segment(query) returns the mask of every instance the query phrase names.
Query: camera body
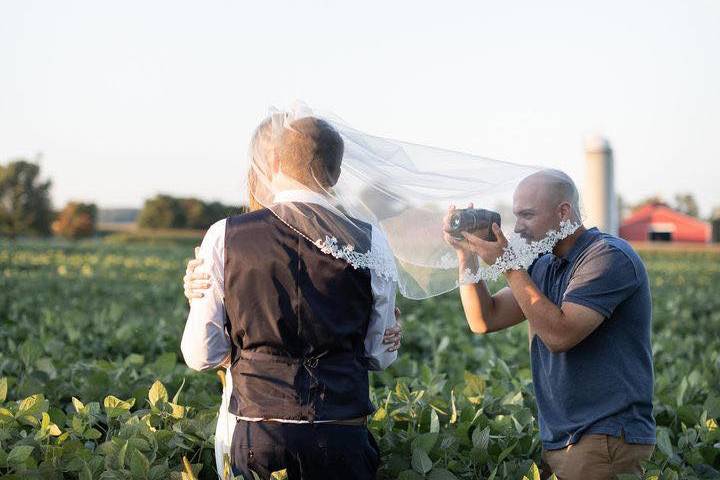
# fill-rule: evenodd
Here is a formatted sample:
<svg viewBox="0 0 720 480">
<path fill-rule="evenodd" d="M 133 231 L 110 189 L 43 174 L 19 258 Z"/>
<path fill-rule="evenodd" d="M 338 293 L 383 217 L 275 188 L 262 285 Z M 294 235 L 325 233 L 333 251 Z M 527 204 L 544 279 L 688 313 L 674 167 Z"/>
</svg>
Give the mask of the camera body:
<svg viewBox="0 0 720 480">
<path fill-rule="evenodd" d="M 491 241 L 498 241 L 492 230 L 492 224 L 495 223 L 501 226 L 501 218 L 499 213 L 484 209 L 458 209 L 450 216 L 448 233 L 458 240 L 465 238 L 459 233 L 463 231 L 477 235 L 484 240 Z"/>
</svg>

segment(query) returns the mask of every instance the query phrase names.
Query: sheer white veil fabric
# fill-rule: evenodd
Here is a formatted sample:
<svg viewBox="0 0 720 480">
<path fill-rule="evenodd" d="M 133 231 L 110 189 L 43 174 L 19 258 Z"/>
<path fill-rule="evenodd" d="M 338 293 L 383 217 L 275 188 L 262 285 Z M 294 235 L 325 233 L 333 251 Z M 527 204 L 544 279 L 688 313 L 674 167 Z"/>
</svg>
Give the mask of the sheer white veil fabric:
<svg viewBox="0 0 720 480">
<path fill-rule="evenodd" d="M 409 299 L 424 299 L 450 291 L 462 283 L 496 279 L 507 269 L 527 268 L 537 256 L 551 251 L 557 241 L 573 233 L 579 225 L 564 221 L 556 230 L 549 231 L 544 239 L 529 243 L 513 233 L 512 203 L 514 190 L 525 177 L 543 170 L 539 167 L 518 164 L 376 136 L 358 130 L 332 114 L 313 110 L 303 103 L 297 103 L 286 110 L 271 108 L 269 117 L 258 127 L 249 154 L 250 193 L 261 206 L 268 208 L 282 221 L 305 236 L 324 252 L 347 261 L 355 268 L 370 268 L 398 284 L 399 292 Z M 451 204 L 461 207 L 471 202 L 478 208 L 498 212 L 502 219 L 502 228 L 510 243 L 504 255 L 491 266 L 481 262 L 478 270 L 458 273 L 457 257 L 453 248 L 444 241 L 443 222 Z M 318 132 L 302 127 L 300 120 L 310 118 L 322 120 L 340 135 L 344 149 L 337 183 L 327 182 L 334 172 L 318 170 L 319 162 L 313 163 L 311 179 L 305 178 L 301 181 L 289 174 L 285 159 L 277 154 L 280 142 L 292 135 L 317 137 Z M 323 196 L 331 206 L 329 215 L 318 218 L 315 211 L 299 204 L 274 203 L 275 195 L 284 190 L 311 190 Z M 373 241 L 372 235 L 380 236 L 383 242 Z M 276 161 L 274 169 L 270 157 Z"/>
</svg>

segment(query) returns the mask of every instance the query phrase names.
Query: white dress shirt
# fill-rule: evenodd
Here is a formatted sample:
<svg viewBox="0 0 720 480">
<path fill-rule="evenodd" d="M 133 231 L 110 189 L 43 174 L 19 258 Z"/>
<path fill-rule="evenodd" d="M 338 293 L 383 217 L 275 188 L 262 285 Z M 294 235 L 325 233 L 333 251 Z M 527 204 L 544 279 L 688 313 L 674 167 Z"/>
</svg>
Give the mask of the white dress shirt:
<svg viewBox="0 0 720 480">
<path fill-rule="evenodd" d="M 219 367 L 229 361 L 231 341 L 225 327 L 224 284 L 225 250 L 224 246 L 226 222 L 224 218 L 212 225 L 207 231 L 200 248 L 199 258 L 203 258 L 203 263 L 197 267 L 196 272 L 209 274 L 211 286 L 203 297 L 192 300 L 181 343 L 181 349 L 186 363 L 190 368 L 201 371 Z M 373 297 L 373 304 L 368 328 L 364 343 L 370 369 L 375 370 L 386 369 L 397 357 L 397 351 L 389 352 L 383 343 L 384 331 L 395 325 L 395 301 L 396 283 L 371 270 L 371 286 Z M 216 432 L 216 459 L 218 471 L 222 471 L 223 453 L 229 453 L 232 432 L 237 418 L 227 411 L 232 388 L 232 381 L 229 368 L 227 368 L 225 385 Z M 277 193 L 274 203 L 289 202 L 314 203 L 334 210 L 325 197 L 309 190 L 288 190 Z M 372 229 L 372 249 L 390 249 L 382 232 Z M 292 423 L 308 423 L 300 420 L 250 418 L 238 417 L 243 420 L 252 421 L 269 420 Z"/>
</svg>

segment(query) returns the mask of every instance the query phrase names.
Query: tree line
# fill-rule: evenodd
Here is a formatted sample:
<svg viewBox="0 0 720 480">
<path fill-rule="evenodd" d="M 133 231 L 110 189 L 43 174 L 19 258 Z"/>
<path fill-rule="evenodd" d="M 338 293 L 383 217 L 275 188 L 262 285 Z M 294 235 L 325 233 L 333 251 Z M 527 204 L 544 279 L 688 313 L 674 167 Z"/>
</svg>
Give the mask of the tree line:
<svg viewBox="0 0 720 480">
<path fill-rule="evenodd" d="M 98 209 L 95 204 L 73 201 L 69 202 L 59 211 L 54 210 L 50 198 L 51 181 L 42 179 L 39 164 L 25 159 L 17 159 L 0 166 L 0 235 L 14 239 L 19 236 L 48 236 L 53 235 L 74 239 L 91 237 L 96 234 L 98 225 Z M 151 229 L 206 229 L 217 220 L 246 211 L 246 207 L 226 205 L 220 202 L 208 202 L 195 198 L 179 198 L 164 194 L 160 194 L 145 201 L 137 219 L 137 227 Z"/>
<path fill-rule="evenodd" d="M 12 238 L 22 235 L 39 236 L 55 235 L 74 239 L 94 236 L 97 230 L 98 208 L 94 203 L 69 202 L 59 211 L 53 211 L 50 199 L 51 180 L 41 180 L 40 167 L 37 163 L 23 159 L 17 159 L 0 166 L 0 235 Z M 208 202 L 195 198 L 180 198 L 165 194 L 160 194 L 145 201 L 137 219 L 137 227 L 149 229 L 206 229 L 217 220 L 245 212 L 248 207 L 227 205 L 219 202 Z M 630 206 L 621 201 L 624 210 L 633 210 L 647 203 L 662 203 L 691 216 L 699 217 L 699 209 L 693 194 L 683 193 L 675 196 L 674 203 L 668 202 L 657 196 L 648 198 L 637 204 Z M 720 218 L 720 206 L 713 211 L 710 220 Z"/>
</svg>

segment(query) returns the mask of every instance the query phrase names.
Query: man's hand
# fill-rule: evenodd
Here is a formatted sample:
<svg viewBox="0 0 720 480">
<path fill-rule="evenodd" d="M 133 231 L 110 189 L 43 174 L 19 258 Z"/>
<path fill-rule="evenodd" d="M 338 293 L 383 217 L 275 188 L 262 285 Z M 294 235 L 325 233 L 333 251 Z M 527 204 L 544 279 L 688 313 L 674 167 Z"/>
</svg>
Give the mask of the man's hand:
<svg viewBox="0 0 720 480">
<path fill-rule="evenodd" d="M 209 281 L 209 274 L 205 273 L 195 273 L 195 269 L 204 262 L 199 256 L 199 247 L 195 247 L 195 258 L 190 260 L 186 268 L 186 272 L 183 278 L 184 294 L 190 303 L 195 298 L 201 298 L 205 295 L 201 290 L 208 289 L 211 285 Z"/>
<path fill-rule="evenodd" d="M 458 239 L 450 233 L 450 219 L 455 212 L 456 208 L 455 205 L 450 205 L 447 213 L 443 220 L 443 238 L 447 244 L 454 248 L 459 260 L 463 263 L 472 259 L 476 256 L 474 254 L 470 249 L 470 247 L 467 241 L 463 239 Z M 473 208 L 473 203 L 470 203 L 467 208 Z"/>
<path fill-rule="evenodd" d="M 400 319 L 401 312 L 399 308 L 396 307 L 394 312 L 396 320 L 396 325 L 385 330 L 383 340 L 383 344 L 388 345 L 387 351 L 391 352 L 396 351 L 400 348 L 401 344 L 402 334 L 402 327 Z"/>
<path fill-rule="evenodd" d="M 493 242 L 485 240 L 473 234 L 466 232 L 460 232 L 465 239 L 464 242 L 468 245 L 467 249 L 476 254 L 488 265 L 494 264 L 503 254 L 508 242 L 501 229 L 496 223 L 492 223 L 492 230 L 495 235 L 497 240 Z"/>
</svg>

